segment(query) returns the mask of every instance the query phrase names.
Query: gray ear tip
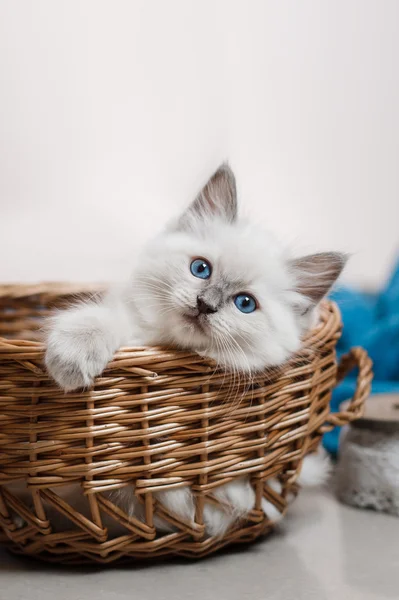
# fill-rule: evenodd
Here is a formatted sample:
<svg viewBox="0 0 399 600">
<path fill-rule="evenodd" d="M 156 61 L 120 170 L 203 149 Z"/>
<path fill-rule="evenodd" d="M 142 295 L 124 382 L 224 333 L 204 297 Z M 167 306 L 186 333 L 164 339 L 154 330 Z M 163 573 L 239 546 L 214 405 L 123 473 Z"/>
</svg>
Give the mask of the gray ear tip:
<svg viewBox="0 0 399 600">
<path fill-rule="evenodd" d="M 228 161 L 224 161 L 218 168 L 215 174 L 222 174 L 230 178 L 231 179 L 235 180 L 235 176 L 233 171 Z"/>
<path fill-rule="evenodd" d="M 233 171 L 232 170 L 230 164 L 228 160 L 224 160 L 220 165 L 218 169 L 219 170 Z"/>
<path fill-rule="evenodd" d="M 224 180 L 227 184 L 230 191 L 231 200 L 235 205 L 237 202 L 237 190 L 235 174 L 227 161 L 224 161 L 219 167 L 211 179 L 215 180 L 220 179 Z"/>
<path fill-rule="evenodd" d="M 349 253 L 342 252 L 336 251 L 329 251 L 325 252 L 321 252 L 314 255 L 310 255 L 309 257 L 305 257 L 305 260 L 309 259 L 321 263 L 328 263 L 337 267 L 343 269 L 351 256 Z"/>
<path fill-rule="evenodd" d="M 342 252 L 340 253 L 342 262 L 345 264 L 348 262 L 352 255 L 351 253 L 347 252 Z"/>
<path fill-rule="evenodd" d="M 336 265 L 338 270 L 341 272 L 345 267 L 351 256 L 349 253 L 341 252 L 332 252 L 331 256 Z"/>
</svg>

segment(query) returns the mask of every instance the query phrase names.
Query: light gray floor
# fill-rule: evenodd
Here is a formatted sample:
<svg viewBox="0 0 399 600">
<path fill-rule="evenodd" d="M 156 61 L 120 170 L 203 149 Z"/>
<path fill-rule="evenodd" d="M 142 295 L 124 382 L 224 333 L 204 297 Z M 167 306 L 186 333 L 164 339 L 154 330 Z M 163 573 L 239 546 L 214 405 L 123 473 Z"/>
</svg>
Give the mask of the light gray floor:
<svg viewBox="0 0 399 600">
<path fill-rule="evenodd" d="M 73 571 L 19 559 L 0 551 L 0 600 L 119 600 L 130 598 L 137 600 L 280 600 L 379 600 L 399 598 L 399 518 L 341 506 L 329 493 L 303 492 L 277 533 L 262 542 L 234 552 L 220 554 L 200 562 L 167 563 L 145 567 L 123 567 L 100 571 Z"/>
</svg>

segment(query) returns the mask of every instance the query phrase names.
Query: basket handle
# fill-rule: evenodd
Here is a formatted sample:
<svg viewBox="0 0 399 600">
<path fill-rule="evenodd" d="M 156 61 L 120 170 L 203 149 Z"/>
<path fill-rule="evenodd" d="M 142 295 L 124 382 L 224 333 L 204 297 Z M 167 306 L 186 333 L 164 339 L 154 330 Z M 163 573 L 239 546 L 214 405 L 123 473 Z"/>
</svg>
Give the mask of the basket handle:
<svg viewBox="0 0 399 600">
<path fill-rule="evenodd" d="M 358 372 L 355 392 L 346 409 L 339 412 L 329 414 L 324 424 L 320 429 L 320 433 L 325 433 L 337 426 L 343 426 L 362 416 L 364 411 L 364 404 L 371 391 L 371 383 L 373 375 L 372 370 L 372 361 L 366 350 L 360 347 L 354 347 L 346 354 L 342 356 L 338 366 L 337 379 L 337 383 L 341 382 L 356 366 L 358 368 Z"/>
</svg>

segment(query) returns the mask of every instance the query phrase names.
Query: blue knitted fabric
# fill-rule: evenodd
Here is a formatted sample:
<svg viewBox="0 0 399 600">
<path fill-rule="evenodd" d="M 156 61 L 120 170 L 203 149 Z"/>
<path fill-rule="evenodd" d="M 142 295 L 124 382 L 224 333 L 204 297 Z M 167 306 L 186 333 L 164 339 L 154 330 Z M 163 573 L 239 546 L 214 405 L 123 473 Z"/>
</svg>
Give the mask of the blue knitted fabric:
<svg viewBox="0 0 399 600">
<path fill-rule="evenodd" d="M 381 292 L 374 295 L 363 293 L 351 288 L 340 288 L 331 294 L 331 298 L 338 304 L 342 314 L 344 327 L 342 336 L 337 346 L 338 356 L 348 351 L 351 347 L 360 345 L 367 349 L 374 363 L 374 375 L 372 394 L 399 391 L 399 259 L 388 282 Z M 331 405 L 332 411 L 338 411 L 340 403 L 350 398 L 355 390 L 356 380 L 355 375 L 348 378 L 337 387 L 333 394 Z M 337 428 L 324 436 L 324 445 L 331 453 L 337 454 L 339 430 Z"/>
</svg>

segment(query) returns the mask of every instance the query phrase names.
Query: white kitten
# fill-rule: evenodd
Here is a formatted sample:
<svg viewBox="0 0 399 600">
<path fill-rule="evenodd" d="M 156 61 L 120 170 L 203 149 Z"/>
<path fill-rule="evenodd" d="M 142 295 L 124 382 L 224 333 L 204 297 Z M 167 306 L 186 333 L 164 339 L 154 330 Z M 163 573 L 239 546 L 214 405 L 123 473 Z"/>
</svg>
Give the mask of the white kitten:
<svg viewBox="0 0 399 600">
<path fill-rule="evenodd" d="M 338 277 L 347 259 L 340 253 L 323 253 L 296 259 L 289 257 L 275 239 L 255 225 L 238 219 L 235 179 L 229 167 L 223 164 L 211 178 L 185 213 L 146 246 L 138 259 L 132 278 L 122 290 L 110 292 L 102 301 L 83 304 L 56 315 L 51 322 L 46 357 L 47 370 L 60 386 L 67 391 L 91 385 L 94 378 L 102 372 L 117 349 L 127 343 L 154 345 L 166 344 L 195 351 L 213 359 L 226 368 L 249 373 L 283 363 L 299 349 L 302 335 L 313 323 L 316 307 Z M 231 514 L 207 504 L 204 516 L 208 534 L 221 534 L 238 518 L 254 506 L 254 493 L 246 478 L 221 487 L 214 493 L 221 500 L 228 501 L 234 508 Z M 184 488 L 158 493 L 158 500 L 179 517 L 189 521 L 194 520 L 194 501 L 190 491 Z M 264 509 L 270 518 L 277 518 L 275 507 L 264 499 Z M 120 501 L 133 508 L 135 504 L 127 493 Z M 163 521 L 159 526 L 166 531 L 169 526 Z M 278 488 L 279 483 L 274 481 L 269 484 Z"/>
</svg>

